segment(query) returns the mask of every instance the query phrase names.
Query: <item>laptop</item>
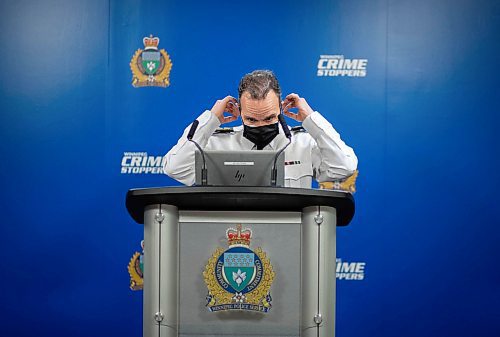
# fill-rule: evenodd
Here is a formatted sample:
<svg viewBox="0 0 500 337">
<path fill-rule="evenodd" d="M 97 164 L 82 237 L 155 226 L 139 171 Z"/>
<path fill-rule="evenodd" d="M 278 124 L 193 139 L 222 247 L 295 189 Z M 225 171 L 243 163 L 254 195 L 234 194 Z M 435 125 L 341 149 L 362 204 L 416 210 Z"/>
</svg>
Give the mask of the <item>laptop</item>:
<svg viewBox="0 0 500 337">
<path fill-rule="evenodd" d="M 277 152 L 268 150 L 214 151 L 204 151 L 205 155 L 207 171 L 207 184 L 213 186 L 271 186 L 271 174 L 275 156 Z M 284 150 L 278 158 L 276 162 L 277 173 L 276 186 L 280 187 L 284 187 Z M 203 160 L 200 151 L 195 151 L 195 185 L 201 185 L 201 172 L 203 165 Z"/>
</svg>

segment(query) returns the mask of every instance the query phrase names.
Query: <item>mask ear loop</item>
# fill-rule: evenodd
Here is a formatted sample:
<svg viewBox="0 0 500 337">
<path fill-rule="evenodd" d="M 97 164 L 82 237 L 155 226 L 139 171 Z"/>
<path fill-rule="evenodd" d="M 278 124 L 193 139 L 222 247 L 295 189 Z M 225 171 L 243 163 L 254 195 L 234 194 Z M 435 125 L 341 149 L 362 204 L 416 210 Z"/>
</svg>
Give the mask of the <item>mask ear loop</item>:
<svg viewBox="0 0 500 337">
<path fill-rule="evenodd" d="M 282 102 L 282 98 L 280 94 L 279 101 L 280 114 L 284 115 L 283 107 Z"/>
<path fill-rule="evenodd" d="M 286 108 L 291 104 L 292 104 L 291 102 L 289 103 L 284 107 L 283 106 L 280 100 L 280 114 L 283 114 L 285 117 L 284 112 L 284 108 Z"/>
</svg>

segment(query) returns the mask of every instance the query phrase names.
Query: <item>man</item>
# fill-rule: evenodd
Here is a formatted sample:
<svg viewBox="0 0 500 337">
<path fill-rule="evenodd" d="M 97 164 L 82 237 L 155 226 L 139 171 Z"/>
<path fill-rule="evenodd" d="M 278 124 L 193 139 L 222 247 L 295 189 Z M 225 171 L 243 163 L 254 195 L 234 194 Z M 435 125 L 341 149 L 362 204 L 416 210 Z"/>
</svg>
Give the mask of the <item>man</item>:
<svg viewBox="0 0 500 337">
<path fill-rule="evenodd" d="M 276 77 L 270 70 L 257 70 L 246 75 L 241 79 L 238 92 L 239 96 L 239 103 L 234 97 L 228 96 L 216 102 L 210 111 L 208 110 L 198 117 L 199 125 L 193 138 L 204 150 L 277 150 L 282 148 L 288 141 L 278 126 L 278 118 L 281 106 L 284 115 L 303 123 L 302 128 L 293 132 L 292 142 L 285 151 L 285 187 L 295 187 L 310 188 L 314 177 L 319 182 L 341 180 L 350 176 L 357 169 L 357 158 L 352 148 L 346 145 L 330 123 L 316 111 L 312 110 L 305 99 L 292 92 L 281 102 L 281 90 Z M 188 126 L 176 145 L 166 155 L 164 173 L 186 185 L 193 185 L 195 181 L 195 145 L 186 138 L 191 126 Z M 237 120 L 240 115 L 244 125 L 233 128 L 231 132 L 215 132 L 220 125 Z M 296 113 L 290 110 L 297 109 Z"/>
</svg>

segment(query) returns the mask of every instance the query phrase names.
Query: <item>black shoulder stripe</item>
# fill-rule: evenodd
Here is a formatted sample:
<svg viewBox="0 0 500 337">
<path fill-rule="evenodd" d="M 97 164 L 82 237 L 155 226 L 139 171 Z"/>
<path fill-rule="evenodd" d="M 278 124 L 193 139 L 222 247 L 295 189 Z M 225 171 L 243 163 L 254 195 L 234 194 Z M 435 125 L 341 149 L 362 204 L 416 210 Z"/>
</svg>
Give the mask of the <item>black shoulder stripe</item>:
<svg viewBox="0 0 500 337">
<path fill-rule="evenodd" d="M 215 130 L 213 134 L 225 134 L 234 132 L 234 131 L 232 127 L 227 127 L 223 128 L 219 128 Z"/>
<path fill-rule="evenodd" d="M 296 127 L 292 127 L 291 130 L 293 132 L 308 132 L 301 126 L 294 126 Z"/>
</svg>

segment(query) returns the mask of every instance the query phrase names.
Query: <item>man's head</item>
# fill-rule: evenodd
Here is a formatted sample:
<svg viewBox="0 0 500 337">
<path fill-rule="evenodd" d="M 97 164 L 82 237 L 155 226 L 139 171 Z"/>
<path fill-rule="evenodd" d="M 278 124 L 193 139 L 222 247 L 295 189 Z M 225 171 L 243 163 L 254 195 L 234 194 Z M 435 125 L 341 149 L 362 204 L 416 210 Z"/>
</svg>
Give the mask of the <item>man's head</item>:
<svg viewBox="0 0 500 337">
<path fill-rule="evenodd" d="M 281 94 L 281 89 L 278 80 L 272 71 L 266 70 L 256 70 L 242 77 L 240 82 L 238 91 L 239 97 L 241 118 L 244 124 L 250 126 L 262 126 L 278 123 L 278 116 L 280 112 Z"/>
</svg>

